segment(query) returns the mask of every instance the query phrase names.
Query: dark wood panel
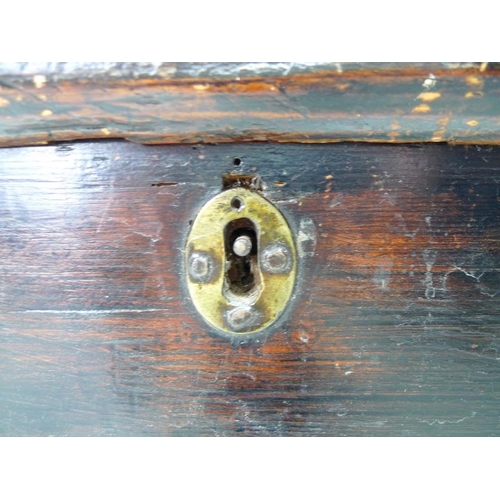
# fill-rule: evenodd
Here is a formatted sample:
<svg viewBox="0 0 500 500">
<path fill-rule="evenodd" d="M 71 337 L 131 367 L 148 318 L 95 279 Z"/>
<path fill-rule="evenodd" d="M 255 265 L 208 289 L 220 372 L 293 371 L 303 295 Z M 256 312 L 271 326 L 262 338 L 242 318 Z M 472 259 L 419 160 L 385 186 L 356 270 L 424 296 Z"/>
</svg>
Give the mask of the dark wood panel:
<svg viewBox="0 0 500 500">
<path fill-rule="evenodd" d="M 15 146 L 85 139 L 122 138 L 141 143 L 178 143 L 262 141 L 311 143 L 353 141 L 406 143 L 411 142 L 500 143 L 500 131 L 498 119 L 500 84 L 498 63 L 459 63 L 382 64 L 342 63 L 160 63 L 27 63 L 0 65 L 0 146 Z"/>
<path fill-rule="evenodd" d="M 0 434 L 13 435 L 498 435 L 500 422 L 499 308 L 500 232 L 499 217 L 500 148 L 489 146 L 331 144 L 327 145 L 274 145 L 268 144 L 152 146 L 110 141 L 0 150 Z M 210 331 L 194 311 L 183 285 L 182 249 L 190 224 L 200 207 L 221 189 L 222 175 L 230 171 L 262 175 L 265 196 L 280 208 L 300 236 L 301 274 L 295 299 L 282 320 L 269 331 L 250 340 L 231 341 Z"/>
</svg>

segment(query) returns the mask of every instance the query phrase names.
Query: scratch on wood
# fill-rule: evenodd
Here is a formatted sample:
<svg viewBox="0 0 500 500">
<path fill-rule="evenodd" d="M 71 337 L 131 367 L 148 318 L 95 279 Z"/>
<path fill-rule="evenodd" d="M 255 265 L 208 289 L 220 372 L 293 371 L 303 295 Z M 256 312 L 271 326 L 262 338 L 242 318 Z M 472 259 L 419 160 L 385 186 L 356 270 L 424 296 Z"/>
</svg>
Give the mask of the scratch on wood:
<svg viewBox="0 0 500 500">
<path fill-rule="evenodd" d="M 455 421 L 451 420 L 442 420 L 436 419 L 432 421 L 425 420 L 421 420 L 421 422 L 426 423 L 431 426 L 437 424 L 441 425 L 448 424 L 455 424 L 460 423 L 466 420 L 468 420 L 474 417 L 476 417 L 475 416 L 477 412 L 472 412 L 472 414 L 468 416 L 462 418 Z"/>
<path fill-rule="evenodd" d="M 45 309 L 38 310 L 14 311 L 13 314 L 36 314 L 59 315 L 71 315 L 75 314 L 80 315 L 108 315 L 112 314 L 135 313 L 162 312 L 171 312 L 171 309 L 157 308 L 149 308 L 145 309 L 113 309 L 75 310 L 43 310 Z"/>
</svg>

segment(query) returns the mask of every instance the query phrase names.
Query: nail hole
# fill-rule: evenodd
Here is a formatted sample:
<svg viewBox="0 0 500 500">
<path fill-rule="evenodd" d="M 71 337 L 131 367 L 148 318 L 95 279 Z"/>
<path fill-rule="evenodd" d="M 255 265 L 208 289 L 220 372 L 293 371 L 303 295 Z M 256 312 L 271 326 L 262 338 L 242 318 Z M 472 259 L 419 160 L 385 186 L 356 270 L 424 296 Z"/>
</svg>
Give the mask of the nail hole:
<svg viewBox="0 0 500 500">
<path fill-rule="evenodd" d="M 231 207 L 235 210 L 239 212 L 245 207 L 243 200 L 242 200 L 238 197 L 234 197 L 231 201 Z"/>
<path fill-rule="evenodd" d="M 239 158 L 234 158 L 233 161 L 233 165 L 238 166 L 242 163 L 242 160 Z"/>
</svg>

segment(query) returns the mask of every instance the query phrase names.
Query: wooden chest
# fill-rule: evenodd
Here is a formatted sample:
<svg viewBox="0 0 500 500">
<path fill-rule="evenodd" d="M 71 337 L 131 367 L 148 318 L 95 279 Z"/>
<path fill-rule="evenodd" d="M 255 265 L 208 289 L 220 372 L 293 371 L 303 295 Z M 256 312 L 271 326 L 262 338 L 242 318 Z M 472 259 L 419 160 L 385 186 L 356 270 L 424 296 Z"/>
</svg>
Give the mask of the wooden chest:
<svg viewBox="0 0 500 500">
<path fill-rule="evenodd" d="M 0 435 L 331 436 L 335 435 L 404 436 L 488 436 L 500 434 L 500 278 L 500 174 L 499 77 L 495 65 L 266 65 L 171 65 L 80 66 L 66 73 L 54 67 L 4 69 L 0 91 L 0 298 Z M 254 335 L 225 335 L 205 322 L 186 290 L 186 241 L 194 219 L 205 204 L 222 191 L 228 176 L 260 179 L 260 195 L 282 212 L 294 235 L 297 252 L 297 279 L 285 310 L 270 327 Z"/>
</svg>

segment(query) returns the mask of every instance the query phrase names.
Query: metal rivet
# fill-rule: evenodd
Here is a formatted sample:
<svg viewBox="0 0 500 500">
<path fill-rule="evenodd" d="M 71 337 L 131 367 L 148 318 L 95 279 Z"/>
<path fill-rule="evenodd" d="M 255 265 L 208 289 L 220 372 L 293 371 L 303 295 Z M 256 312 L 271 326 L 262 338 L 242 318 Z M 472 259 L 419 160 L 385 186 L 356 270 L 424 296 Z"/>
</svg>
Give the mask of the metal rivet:
<svg viewBox="0 0 500 500">
<path fill-rule="evenodd" d="M 233 244 L 233 252 L 237 255 L 241 257 L 248 256 L 252 249 L 252 242 L 250 237 L 243 235 L 236 238 Z"/>
<path fill-rule="evenodd" d="M 239 307 L 228 311 L 226 317 L 226 321 L 228 325 L 232 330 L 237 331 L 243 331 L 253 329 L 258 321 L 259 317 L 254 309 L 250 307 Z"/>
<path fill-rule="evenodd" d="M 288 247 L 281 243 L 277 243 L 269 246 L 263 250 L 261 257 L 261 264 L 264 271 L 274 274 L 282 274 L 287 273 L 291 270 L 292 264 L 291 256 Z"/>
<path fill-rule="evenodd" d="M 194 252 L 190 255 L 188 263 L 189 274 L 193 281 L 198 282 L 205 282 L 209 281 L 213 274 L 214 268 L 214 263 L 212 257 L 208 253 L 202 252 Z"/>
</svg>

